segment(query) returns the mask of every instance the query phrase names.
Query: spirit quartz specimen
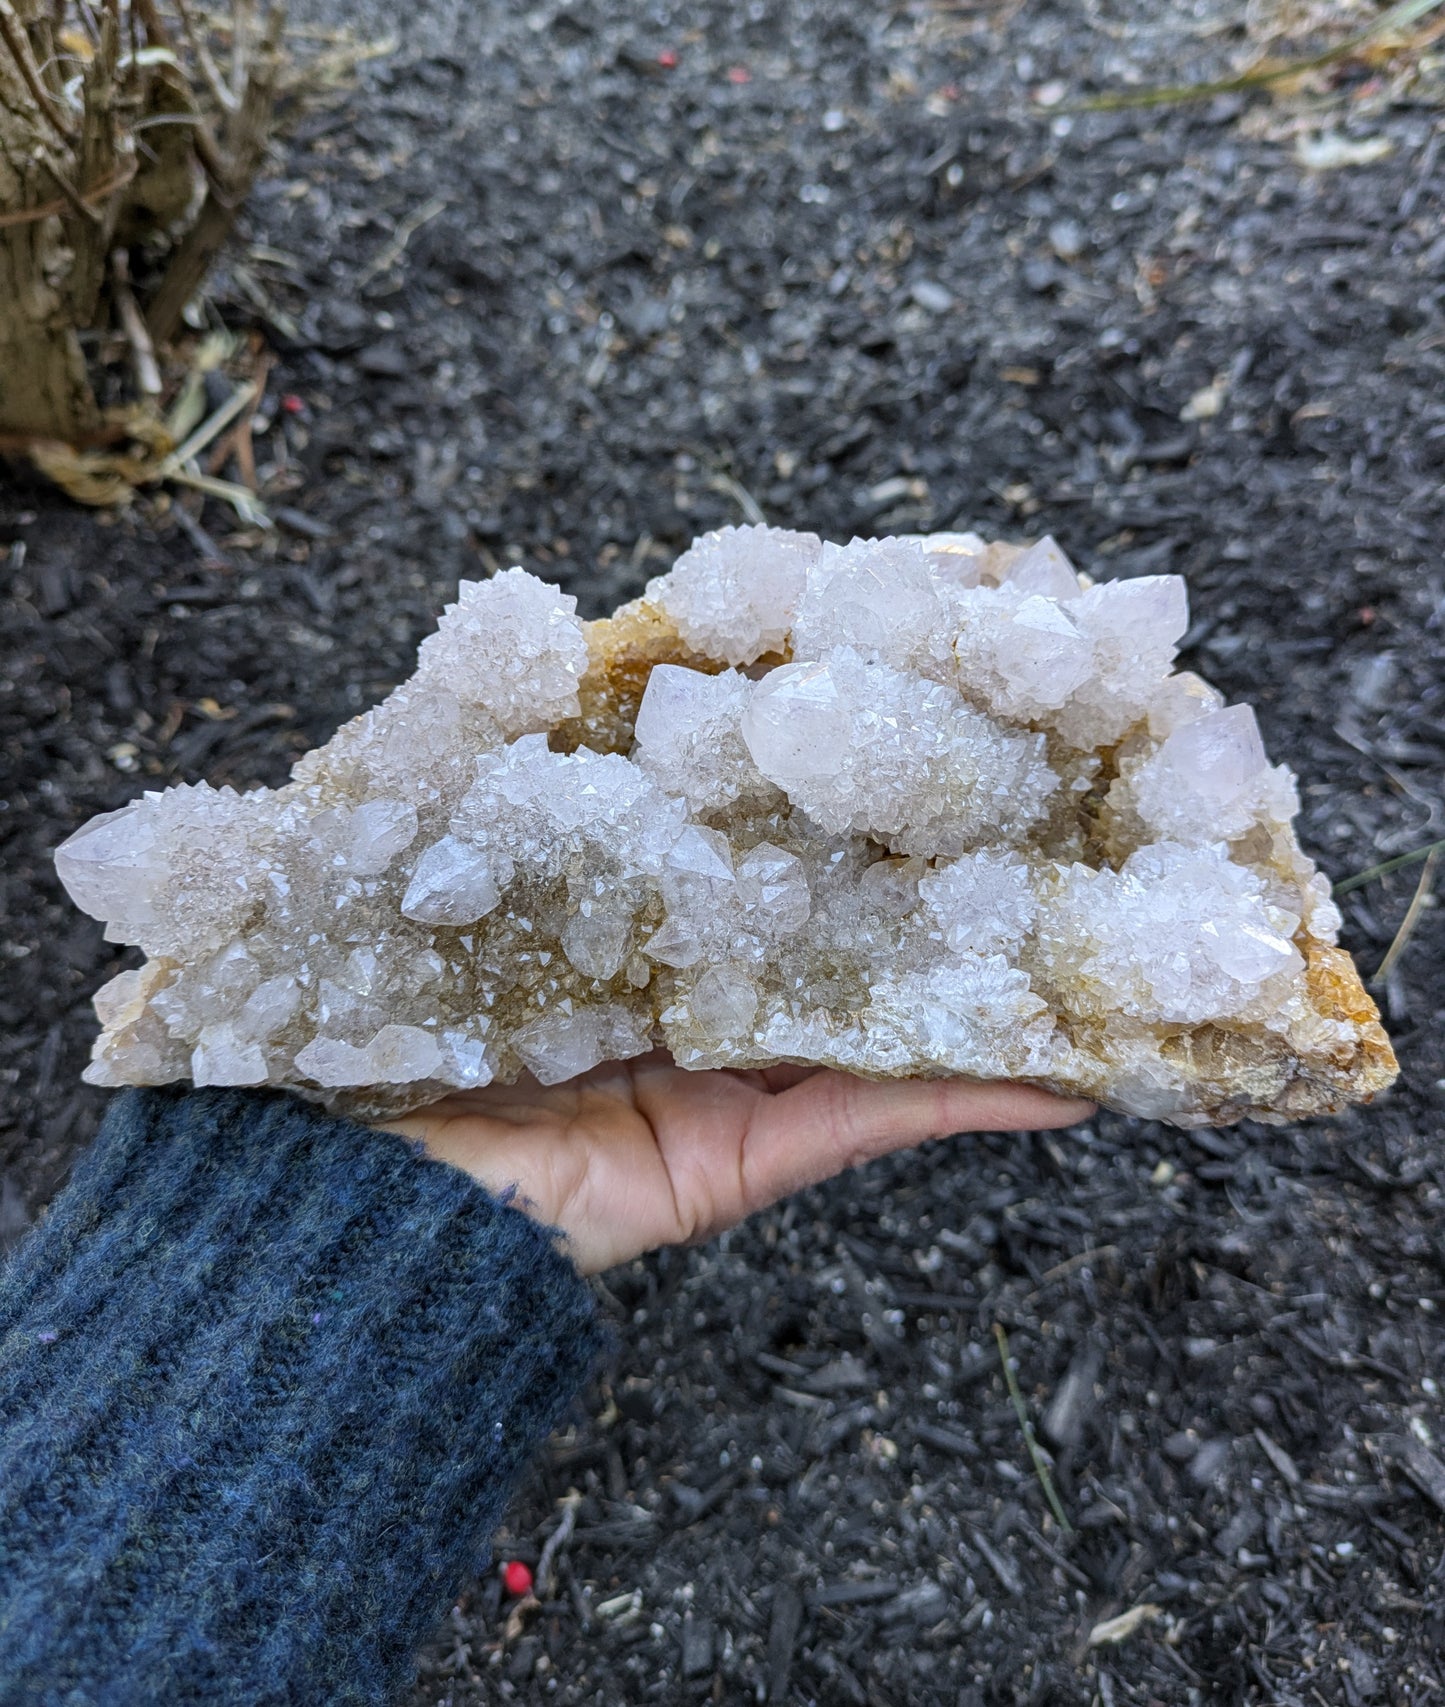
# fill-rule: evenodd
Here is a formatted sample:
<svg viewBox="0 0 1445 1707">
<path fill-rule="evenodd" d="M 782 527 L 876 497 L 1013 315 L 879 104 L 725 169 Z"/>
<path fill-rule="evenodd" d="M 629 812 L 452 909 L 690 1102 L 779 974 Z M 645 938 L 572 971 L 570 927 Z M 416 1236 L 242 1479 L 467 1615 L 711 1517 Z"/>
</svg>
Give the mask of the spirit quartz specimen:
<svg viewBox="0 0 1445 1707">
<path fill-rule="evenodd" d="M 826 544 L 811 534 L 750 526 L 708 534 L 610 620 L 580 623 L 573 599 L 518 569 L 461 588 L 407 683 L 296 765 L 291 783 L 275 793 L 178 786 L 91 821 L 57 852 L 60 875 L 77 903 L 150 958 L 102 988 L 91 1082 L 282 1085 L 337 1107 L 379 1115 L 528 1071 L 545 1084 L 661 1045 L 685 1068 L 817 1062 L 865 1074 L 1019 1078 L 1188 1126 L 1323 1114 L 1383 1089 L 1397 1068 L 1351 960 L 1334 945 L 1340 916 L 1290 828 L 1297 801 L 1291 773 L 1268 763 L 1252 712 L 1170 666 L 1187 620 L 1183 581 L 1162 576 L 1090 585 L 1048 538 L 1026 549 L 964 534 Z"/>
</svg>

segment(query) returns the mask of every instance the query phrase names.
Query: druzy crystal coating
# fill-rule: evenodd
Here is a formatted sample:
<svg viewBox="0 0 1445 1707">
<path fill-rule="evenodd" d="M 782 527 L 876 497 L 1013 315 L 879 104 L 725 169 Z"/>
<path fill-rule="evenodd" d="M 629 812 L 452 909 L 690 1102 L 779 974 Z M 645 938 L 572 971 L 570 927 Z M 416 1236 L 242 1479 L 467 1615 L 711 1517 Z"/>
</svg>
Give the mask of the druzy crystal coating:
<svg viewBox="0 0 1445 1707">
<path fill-rule="evenodd" d="M 686 1068 L 815 1063 L 866 1074 L 1020 1078 L 1184 1125 L 1320 1114 L 1373 1094 L 1395 1075 L 1390 1047 L 1337 935 L 1328 886 L 1293 837 L 1294 779 L 1267 761 L 1253 713 L 1171 666 L 1188 618 L 1184 583 L 1172 576 L 1089 584 L 1050 538 L 1024 548 L 958 534 L 828 543 L 809 533 L 747 526 L 706 535 L 612 619 L 579 622 L 574 599 L 518 569 L 460 588 L 407 683 L 300 762 L 279 792 L 177 787 L 91 821 L 56 853 L 60 874 L 76 903 L 150 958 L 101 989 L 91 1082 L 281 1085 L 339 1107 L 382 1114 L 528 1072 L 546 1084 L 660 1047 Z"/>
</svg>

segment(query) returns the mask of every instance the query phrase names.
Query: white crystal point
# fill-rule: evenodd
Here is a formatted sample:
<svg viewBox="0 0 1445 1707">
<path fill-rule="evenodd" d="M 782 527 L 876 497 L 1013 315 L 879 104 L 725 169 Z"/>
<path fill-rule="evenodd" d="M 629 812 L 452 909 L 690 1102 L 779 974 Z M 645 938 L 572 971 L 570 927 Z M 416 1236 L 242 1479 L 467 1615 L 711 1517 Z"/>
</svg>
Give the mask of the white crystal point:
<svg viewBox="0 0 1445 1707">
<path fill-rule="evenodd" d="M 689 1015 L 694 1025 L 708 1043 L 719 1044 L 750 1033 L 758 1008 L 758 993 L 755 981 L 745 968 L 730 965 L 707 968 L 686 998 Z"/>
<path fill-rule="evenodd" d="M 1119 687 L 1153 686 L 1166 674 L 1189 623 L 1187 588 L 1181 577 L 1166 575 L 1100 583 L 1082 592 L 1070 611 L 1083 630 L 1095 638 L 1106 674 L 1117 676 Z"/>
<path fill-rule="evenodd" d="M 244 1037 L 254 1040 L 268 1039 L 291 1021 L 301 1005 L 302 993 L 295 979 L 285 974 L 261 982 L 245 1001 L 236 1024 L 236 1030 Z"/>
<path fill-rule="evenodd" d="M 434 1035 L 416 1026 L 391 1023 L 378 1029 L 368 1044 L 362 1048 L 345 1041 L 319 1036 L 298 1053 L 295 1064 L 306 1076 L 327 1087 L 365 1086 L 376 1083 L 406 1084 L 433 1078 L 443 1070 L 444 1058 Z"/>
<path fill-rule="evenodd" d="M 485 582 L 461 582 L 456 603 L 447 607 L 437 632 L 421 644 L 418 679 L 488 713 L 508 738 L 545 729 L 558 720 L 577 715 L 580 708 L 577 687 L 589 664 L 586 637 L 575 615 L 577 599 L 515 567 Z"/>
<path fill-rule="evenodd" d="M 697 540 L 676 562 L 670 572 L 647 583 L 646 598 L 663 609 L 692 649 L 736 666 L 748 664 L 767 653 L 779 651 L 786 642 L 811 567 L 823 547 L 817 535 L 763 526 L 727 527 Z"/>
<path fill-rule="evenodd" d="M 680 970 L 694 965 L 728 936 L 738 909 L 736 874 L 729 840 L 719 831 L 693 826 L 683 830 L 665 856 L 659 886 L 666 913 L 662 927 L 645 943 L 647 957 Z"/>
<path fill-rule="evenodd" d="M 376 876 L 384 872 L 396 856 L 410 846 L 418 831 L 418 816 L 415 807 L 403 801 L 385 798 L 369 800 L 352 810 L 340 807 L 319 815 L 311 824 L 311 836 L 324 860 L 356 877 Z"/>
<path fill-rule="evenodd" d="M 817 563 L 811 568 L 792 632 L 793 655 L 802 660 L 825 658 L 838 647 L 848 647 L 872 661 L 931 675 L 946 669 L 947 649 L 942 643 L 943 614 L 923 547 L 912 540 L 855 540 L 846 546 L 824 545 Z"/>
<path fill-rule="evenodd" d="M 244 796 L 202 783 L 147 794 L 122 810 L 96 817 L 57 849 L 56 862 L 60 878 L 82 909 L 108 921 L 107 940 L 135 943 L 154 955 L 216 947 L 242 925 L 260 905 L 260 847 L 267 830 L 258 795 Z M 209 856 L 210 849 L 225 844 L 232 857 L 222 863 Z"/>
<path fill-rule="evenodd" d="M 769 843 L 760 843 L 747 853 L 736 867 L 737 891 L 746 909 L 748 926 L 768 941 L 780 940 L 798 930 L 807 922 L 811 911 L 811 897 L 804 864 L 796 855 Z"/>
<path fill-rule="evenodd" d="M 1056 1069 L 1063 1051 L 1048 1004 L 1031 989 L 1028 976 L 1002 956 L 965 953 L 948 965 L 881 981 L 874 989 L 872 1002 L 863 1016 L 870 1034 L 890 1041 L 904 1060 L 922 1058 L 937 1068 L 992 1078 L 1038 1076 Z"/>
<path fill-rule="evenodd" d="M 1020 720 L 1047 720 L 1098 675 L 1096 641 L 1079 627 L 1068 609 L 1053 598 L 1026 592 L 1010 583 L 1002 589 L 982 588 L 962 593 L 953 604 L 960 626 L 954 649 L 960 687 L 998 717 Z"/>
<path fill-rule="evenodd" d="M 558 1011 L 535 1020 L 520 1030 L 512 1044 L 527 1069 L 543 1086 L 564 1082 L 606 1061 L 624 1060 L 646 1052 L 651 1046 L 651 1027 L 637 1015 L 618 1004 L 580 1007 L 571 1012 Z"/>
<path fill-rule="evenodd" d="M 1028 865 L 1019 853 L 982 850 L 942 865 L 922 878 L 920 892 L 952 952 L 984 955 L 1016 952 L 1029 933 L 1037 911 Z"/>
<path fill-rule="evenodd" d="M 1046 536 L 1025 551 L 1007 569 L 1006 584 L 1016 590 L 1054 600 L 1071 600 L 1078 597 L 1082 589 L 1077 571 L 1052 536 Z"/>
<path fill-rule="evenodd" d="M 1260 814 L 1261 786 L 1266 783 L 1270 769 L 1252 708 L 1238 705 L 1212 711 L 1175 729 L 1127 778 L 1135 809 L 1151 835 L 1190 844 L 1233 839 L 1248 830 Z"/>
<path fill-rule="evenodd" d="M 1162 681 L 1148 703 L 1148 732 L 1153 739 L 1162 742 L 1179 727 L 1195 721 L 1224 706 L 1224 696 L 1192 672 L 1178 672 Z"/>
<path fill-rule="evenodd" d="M 255 1041 L 242 1038 L 233 1025 L 215 1024 L 202 1029 L 191 1057 L 191 1078 L 197 1086 L 224 1085 L 257 1085 L 266 1083 L 268 1075 L 265 1052 Z"/>
<path fill-rule="evenodd" d="M 986 542 L 975 532 L 939 533 L 913 537 L 922 548 L 935 588 L 945 590 L 977 587 L 981 580 Z"/>
<path fill-rule="evenodd" d="M 492 860 L 475 847 L 448 834 L 421 853 L 401 900 L 400 911 L 406 918 L 423 923 L 460 926 L 478 921 L 499 904 L 501 893 L 493 873 Z"/>
<path fill-rule="evenodd" d="M 1268 985 L 1301 983 L 1305 964 L 1290 939 L 1300 920 L 1269 905 L 1264 881 L 1254 872 L 1233 862 L 1220 844 L 1191 849 L 1164 841 L 1136 850 L 1117 873 L 1074 865 L 1045 886 L 1030 959 L 1038 974 L 1067 992 L 1066 1008 L 1082 1017 L 1120 1011 L 1148 1023 L 1201 1024 L 1233 1016 L 1262 1018 L 1258 1003 L 1271 995 Z"/>
<path fill-rule="evenodd" d="M 837 648 L 823 664 L 785 666 L 758 683 L 742 731 L 758 768 L 826 831 L 871 834 L 897 852 L 952 856 L 990 832 L 1010 840 L 1038 821 L 1059 780 L 1045 760 L 1043 736 L 1013 734 L 969 706 L 950 688 L 867 660 L 849 648 Z"/>
<path fill-rule="evenodd" d="M 152 855 L 157 839 L 158 819 L 142 799 L 127 807 L 95 816 L 58 847 L 54 856 L 58 875 L 76 905 L 96 920 L 114 920 L 130 931 L 138 927 L 130 922 L 149 915 L 148 894 L 158 873 Z"/>
<path fill-rule="evenodd" d="M 1068 616 L 1093 643 L 1093 669 L 1049 720 L 1050 726 L 1075 746 L 1095 749 L 1113 744 L 1145 716 L 1173 662 L 1178 642 L 1188 628 L 1188 601 L 1184 582 L 1177 576 L 1152 576 L 1123 581 L 1103 582 L 1087 589 L 1067 605 Z"/>
<path fill-rule="evenodd" d="M 828 663 L 808 662 L 786 665 L 769 673 L 757 686 L 741 718 L 741 733 L 751 758 L 762 775 L 784 789 L 805 787 L 816 779 L 837 775 L 847 764 L 847 744 L 851 731 L 850 716 Z"/>
<path fill-rule="evenodd" d="M 1288 772 L 1268 765 L 1252 715 L 1171 666 L 1188 615 L 1182 584 L 1169 576 L 1088 587 L 1048 539 L 1026 549 L 961 534 L 824 547 L 811 536 L 735 528 L 701 541 L 641 599 L 600 624 L 579 624 L 572 599 L 517 570 L 461 591 L 410 680 L 298 764 L 279 792 L 179 787 L 93 821 L 60 848 L 56 866 L 79 903 L 150 958 L 97 993 L 103 1031 L 84 1077 L 93 1084 L 274 1084 L 345 1111 L 384 1117 L 458 1089 L 531 1075 L 549 1084 L 663 1044 L 681 1067 L 755 1068 L 789 1061 L 871 1075 L 1015 1076 L 1186 1125 L 1324 1112 L 1382 1089 L 1394 1072 L 1388 1044 L 1348 957 L 1332 946 L 1340 914 L 1289 824 L 1298 802 Z"/>
<path fill-rule="evenodd" d="M 103 1027 L 108 1030 L 118 1028 L 137 1019 L 143 1013 L 148 992 L 144 973 L 140 970 L 126 970 L 116 975 L 96 991 L 93 1002 L 96 1013 Z"/>
<path fill-rule="evenodd" d="M 731 669 L 712 676 L 691 669 L 663 664 L 653 668 L 637 714 L 633 759 L 668 792 L 683 797 L 694 812 L 714 812 L 764 785 L 743 741 L 740 724 L 751 695 L 751 683 Z"/>
<path fill-rule="evenodd" d="M 601 897 L 581 901 L 577 912 L 568 921 L 561 933 L 561 947 L 571 965 L 584 976 L 605 981 L 614 978 L 627 961 L 635 944 L 634 922 L 631 912 L 610 908 Z"/>
</svg>

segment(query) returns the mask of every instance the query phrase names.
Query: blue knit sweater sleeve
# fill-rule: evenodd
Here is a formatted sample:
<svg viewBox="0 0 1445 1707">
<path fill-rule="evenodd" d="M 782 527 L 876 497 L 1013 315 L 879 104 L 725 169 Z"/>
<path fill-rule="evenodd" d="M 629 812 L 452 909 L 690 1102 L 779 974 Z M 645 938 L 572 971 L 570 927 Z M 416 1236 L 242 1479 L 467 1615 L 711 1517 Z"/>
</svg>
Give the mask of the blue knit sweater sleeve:
<svg viewBox="0 0 1445 1707">
<path fill-rule="evenodd" d="M 400 1138 L 323 1115 L 284 1095 L 212 1090 L 121 1094 L 73 1181 L 0 1276 L 0 1704 L 386 1703 L 407 1685 L 414 1651 L 467 1576 L 485 1566 L 487 1543 L 525 1460 L 561 1417 L 600 1347 L 591 1294 L 543 1228 Z"/>
</svg>

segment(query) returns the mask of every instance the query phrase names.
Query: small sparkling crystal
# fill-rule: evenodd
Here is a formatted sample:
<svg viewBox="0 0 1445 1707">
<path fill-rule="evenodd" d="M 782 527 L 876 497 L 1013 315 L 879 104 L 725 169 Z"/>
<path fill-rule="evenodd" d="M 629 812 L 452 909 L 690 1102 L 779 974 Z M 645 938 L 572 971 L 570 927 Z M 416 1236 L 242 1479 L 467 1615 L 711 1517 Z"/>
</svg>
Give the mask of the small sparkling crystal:
<svg viewBox="0 0 1445 1707">
<path fill-rule="evenodd" d="M 91 821 L 57 851 L 58 871 L 77 904 L 150 957 L 100 990 L 92 1083 L 276 1084 L 347 1110 L 383 1114 L 527 1072 L 547 1084 L 663 1046 L 685 1068 L 823 1063 L 863 1074 L 1022 1078 L 1186 1125 L 1322 1113 L 1379 1091 L 1395 1074 L 1388 1043 L 1349 959 L 1334 946 L 1340 915 L 1293 835 L 1294 779 L 1268 763 L 1253 713 L 1171 666 L 1188 618 L 1184 585 L 1172 576 L 1090 585 L 1050 538 L 1022 548 L 961 533 L 827 545 L 813 535 L 752 526 L 707 535 L 610 620 L 580 623 L 573 599 L 518 569 L 460 589 L 406 684 L 300 762 L 279 792 L 177 787 Z"/>
</svg>

